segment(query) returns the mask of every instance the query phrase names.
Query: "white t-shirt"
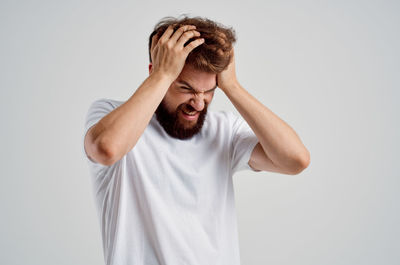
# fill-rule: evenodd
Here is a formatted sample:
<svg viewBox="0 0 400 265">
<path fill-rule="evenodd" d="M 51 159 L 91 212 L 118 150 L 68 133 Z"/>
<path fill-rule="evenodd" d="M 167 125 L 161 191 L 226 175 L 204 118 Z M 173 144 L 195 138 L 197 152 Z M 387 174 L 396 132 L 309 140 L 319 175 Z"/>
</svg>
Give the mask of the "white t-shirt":
<svg viewBox="0 0 400 265">
<path fill-rule="evenodd" d="M 242 117 L 226 111 L 208 111 L 203 127 L 200 132 L 188 140 L 181 140 L 169 136 L 158 122 L 154 114 L 144 132 L 134 147 L 121 159 L 111 166 L 105 166 L 91 160 L 82 148 L 89 166 L 102 236 L 104 257 L 106 265 L 240 265 L 238 236 L 232 176 L 235 172 L 247 169 L 255 171 L 248 164 L 252 150 L 258 142 L 257 137 Z M 87 113 L 83 138 L 91 126 L 95 124 L 103 117 L 124 102 L 107 99 L 99 99 L 92 103 Z"/>
</svg>

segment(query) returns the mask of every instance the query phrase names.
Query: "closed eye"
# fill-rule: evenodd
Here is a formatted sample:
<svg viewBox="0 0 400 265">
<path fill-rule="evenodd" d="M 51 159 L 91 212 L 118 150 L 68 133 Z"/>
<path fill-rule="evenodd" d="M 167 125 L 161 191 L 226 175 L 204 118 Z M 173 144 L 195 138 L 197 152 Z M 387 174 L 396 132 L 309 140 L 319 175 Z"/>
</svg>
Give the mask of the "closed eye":
<svg viewBox="0 0 400 265">
<path fill-rule="evenodd" d="M 179 88 L 183 88 L 181 89 L 189 91 L 192 93 L 197 93 L 191 88 L 182 86 Z M 216 88 L 216 87 L 210 90 L 204 92 L 206 93 L 210 93 L 213 92 Z"/>
</svg>

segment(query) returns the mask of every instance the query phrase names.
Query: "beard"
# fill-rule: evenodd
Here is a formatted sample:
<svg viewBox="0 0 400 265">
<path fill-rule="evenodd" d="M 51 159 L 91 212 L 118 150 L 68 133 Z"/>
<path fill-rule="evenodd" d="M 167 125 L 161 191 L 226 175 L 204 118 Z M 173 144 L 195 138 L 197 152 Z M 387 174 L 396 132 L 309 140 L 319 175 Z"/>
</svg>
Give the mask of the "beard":
<svg viewBox="0 0 400 265">
<path fill-rule="evenodd" d="M 186 108 L 190 110 L 195 110 L 188 104 L 184 103 L 178 106 L 176 110 L 171 113 L 168 109 L 163 99 L 155 111 L 157 120 L 164 129 L 171 137 L 176 138 L 183 140 L 188 139 L 192 137 L 196 134 L 200 132 L 203 126 L 204 122 L 207 112 L 207 103 L 199 114 L 197 121 L 183 120 L 179 112 L 182 112 L 182 108 L 186 105 Z M 193 123 L 195 123 L 194 125 L 188 125 Z"/>
</svg>

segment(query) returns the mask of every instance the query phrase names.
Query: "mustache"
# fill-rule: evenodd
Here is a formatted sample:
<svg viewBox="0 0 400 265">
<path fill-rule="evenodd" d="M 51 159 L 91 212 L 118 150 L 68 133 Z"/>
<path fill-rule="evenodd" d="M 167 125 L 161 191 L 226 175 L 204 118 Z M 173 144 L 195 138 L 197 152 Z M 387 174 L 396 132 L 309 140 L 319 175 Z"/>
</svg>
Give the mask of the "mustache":
<svg viewBox="0 0 400 265">
<path fill-rule="evenodd" d="M 182 110 L 182 109 L 186 109 L 191 112 L 192 111 L 197 111 L 197 110 L 193 108 L 190 104 L 182 104 L 179 109 Z M 203 109 L 203 110 L 197 112 L 204 113 L 206 111 L 207 105 L 206 103 Z"/>
</svg>

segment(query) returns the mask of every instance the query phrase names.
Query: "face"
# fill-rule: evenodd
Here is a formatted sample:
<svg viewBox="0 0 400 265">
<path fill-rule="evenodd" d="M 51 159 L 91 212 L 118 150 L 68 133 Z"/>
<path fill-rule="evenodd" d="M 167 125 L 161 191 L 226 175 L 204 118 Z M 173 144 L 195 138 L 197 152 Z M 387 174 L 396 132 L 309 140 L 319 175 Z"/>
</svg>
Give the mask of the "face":
<svg viewBox="0 0 400 265">
<path fill-rule="evenodd" d="M 167 133 L 172 137 L 180 139 L 188 139 L 201 131 L 207 112 L 207 106 L 211 103 L 216 87 L 216 74 L 196 70 L 190 65 L 185 65 L 181 73 L 175 81 L 171 85 L 162 101 L 157 108 L 155 112 L 157 119 Z"/>
</svg>

